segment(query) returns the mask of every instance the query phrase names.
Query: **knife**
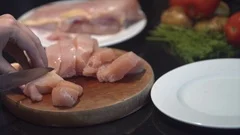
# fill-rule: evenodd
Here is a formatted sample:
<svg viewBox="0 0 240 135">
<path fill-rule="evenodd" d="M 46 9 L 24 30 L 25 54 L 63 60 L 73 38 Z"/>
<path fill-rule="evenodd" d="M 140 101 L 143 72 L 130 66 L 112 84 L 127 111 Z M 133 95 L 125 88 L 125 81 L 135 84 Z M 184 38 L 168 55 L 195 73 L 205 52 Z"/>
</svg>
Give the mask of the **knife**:
<svg viewBox="0 0 240 135">
<path fill-rule="evenodd" d="M 53 68 L 34 68 L 32 69 L 22 70 L 17 72 L 9 73 L 0 75 L 0 92 L 3 91 L 10 90 L 12 89 L 28 83 L 44 75 L 53 70 Z"/>
</svg>

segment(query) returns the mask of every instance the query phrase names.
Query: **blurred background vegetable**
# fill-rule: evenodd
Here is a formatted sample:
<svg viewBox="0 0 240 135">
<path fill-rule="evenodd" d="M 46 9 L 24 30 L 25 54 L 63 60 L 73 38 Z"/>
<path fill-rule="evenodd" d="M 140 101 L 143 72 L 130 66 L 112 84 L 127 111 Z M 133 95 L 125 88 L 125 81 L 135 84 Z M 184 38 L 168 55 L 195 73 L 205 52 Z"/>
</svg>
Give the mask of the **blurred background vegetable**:
<svg viewBox="0 0 240 135">
<path fill-rule="evenodd" d="M 161 16 L 161 23 L 166 24 L 178 26 L 187 27 L 191 27 L 193 23 L 191 19 L 186 15 L 183 8 L 178 6 L 175 6 L 171 7 L 163 12 Z"/>
<path fill-rule="evenodd" d="M 207 18 L 213 16 L 213 15 L 220 3 L 220 0 L 169 0 L 170 7 L 171 6 L 180 6 L 184 8 L 185 12 L 190 18 L 194 19 L 198 19 Z"/>
<path fill-rule="evenodd" d="M 216 16 L 211 19 L 207 20 L 203 20 L 198 22 L 194 25 L 194 29 L 197 31 L 207 31 L 220 32 L 224 32 L 224 27 L 228 19 L 227 17 L 221 16 Z"/>
<path fill-rule="evenodd" d="M 160 42 L 164 42 L 167 44 L 161 44 L 163 48 L 170 52 L 170 53 L 178 58 L 184 63 L 189 63 L 194 62 L 200 60 L 216 58 L 225 58 L 234 57 L 238 55 L 240 51 L 240 49 L 236 49 L 229 45 L 226 40 L 225 35 L 222 33 L 216 32 L 196 31 L 192 29 L 175 26 L 162 24 L 158 26 L 157 25 L 156 29 L 150 32 L 150 36 L 146 39 L 150 41 Z"/>
<path fill-rule="evenodd" d="M 230 9 L 228 5 L 223 1 L 221 1 L 218 6 L 214 13 L 214 15 L 219 16 L 229 16 L 230 14 Z"/>
<path fill-rule="evenodd" d="M 240 49 L 240 12 L 237 12 L 233 14 L 228 20 L 225 26 L 225 34 L 229 43 L 233 45 L 235 47 L 239 47 Z"/>
</svg>

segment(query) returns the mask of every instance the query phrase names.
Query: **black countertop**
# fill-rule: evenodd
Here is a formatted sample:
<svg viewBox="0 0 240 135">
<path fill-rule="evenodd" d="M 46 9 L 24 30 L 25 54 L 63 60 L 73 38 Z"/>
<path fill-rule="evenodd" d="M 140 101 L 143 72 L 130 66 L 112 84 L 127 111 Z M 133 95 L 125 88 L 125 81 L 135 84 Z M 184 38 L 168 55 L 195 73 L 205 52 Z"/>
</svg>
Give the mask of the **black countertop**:
<svg viewBox="0 0 240 135">
<path fill-rule="evenodd" d="M 77 128 L 66 128 L 44 127 L 32 124 L 19 119 L 14 116 L 2 105 L 0 107 L 0 135 L 48 135 L 52 134 L 63 135 L 67 134 L 72 135 L 144 135 L 203 135 L 208 134 L 215 135 L 221 135 L 225 134 L 227 135 L 240 134 L 240 130 L 235 130 L 213 129 L 209 128 L 197 127 L 180 122 L 172 119 L 166 116 L 162 113 L 155 107 L 150 100 L 149 103 L 142 108 L 136 112 L 130 115 L 119 120 L 103 124 L 85 127 Z M 167 7 L 167 0 L 140 0 L 143 9 L 146 14 L 148 19 L 148 23 L 146 27 L 140 34 L 133 38 L 127 41 L 115 45 L 110 47 L 126 50 L 129 51 L 133 51 L 150 63 L 154 71 L 155 76 L 155 80 L 165 73 L 181 65 L 171 56 L 162 50 L 159 44 L 154 44 L 150 43 L 145 40 L 149 30 L 154 28 L 159 22 L 161 12 Z M 50 0 L 8 0 L 3 2 L 0 6 L 0 14 L 9 13 L 17 18 L 25 12 L 37 6 L 50 2 Z M 232 12 L 237 12 L 240 8 L 240 1 L 236 0 L 225 0 L 228 2 Z M 8 55 L 4 54 L 4 55 L 10 62 L 13 61 Z"/>
</svg>

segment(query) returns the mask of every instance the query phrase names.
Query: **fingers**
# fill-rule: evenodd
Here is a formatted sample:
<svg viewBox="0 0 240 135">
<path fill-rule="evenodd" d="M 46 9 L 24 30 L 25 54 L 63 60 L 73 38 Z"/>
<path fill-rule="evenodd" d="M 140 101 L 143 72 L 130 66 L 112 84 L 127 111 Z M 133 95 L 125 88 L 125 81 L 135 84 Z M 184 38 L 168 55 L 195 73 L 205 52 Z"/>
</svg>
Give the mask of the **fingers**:
<svg viewBox="0 0 240 135">
<path fill-rule="evenodd" d="M 35 44 L 25 31 L 21 30 L 22 29 L 17 29 L 11 37 L 13 39 L 15 39 L 16 44 L 23 50 L 25 50 L 31 61 L 32 66 L 35 67 L 45 67 L 45 66 L 39 52 L 37 46 L 36 48 Z"/>
<path fill-rule="evenodd" d="M 10 15 L 4 15 L 0 16 L 0 22 L 1 20 L 0 27 L 1 31 L 0 32 L 0 53 L 4 47 L 5 49 L 6 43 L 8 47 L 11 43 L 13 47 L 13 49 L 16 47 L 20 48 L 21 52 L 26 51 L 26 53 L 29 57 L 31 62 L 31 65 L 34 67 L 43 67 L 47 66 L 47 60 L 45 52 L 38 38 L 28 29 L 22 25 L 18 23 L 15 19 L 15 18 Z M 18 60 L 21 60 L 24 64 L 22 65 L 26 65 L 26 60 L 24 56 L 23 58 L 23 53 L 12 53 L 12 56 L 16 58 L 17 57 L 19 56 Z"/>
<path fill-rule="evenodd" d="M 12 57 L 14 57 L 15 60 L 20 64 L 23 69 L 29 69 L 30 67 L 29 63 L 28 62 L 27 58 L 24 53 L 18 46 L 8 45 L 7 45 L 4 50 L 9 53 Z"/>
<path fill-rule="evenodd" d="M 7 73 L 16 72 L 15 68 L 10 65 L 12 64 L 10 64 L 2 57 L 0 57 L 0 64 L 1 62 L 0 67 L 0 74 Z"/>
<path fill-rule="evenodd" d="M 48 67 L 46 66 L 48 66 L 48 62 L 47 58 L 46 53 L 43 46 L 42 45 L 38 37 L 28 28 L 24 25 L 23 25 L 20 23 L 18 23 L 19 28 L 20 28 L 26 32 L 27 34 L 32 40 L 35 44 L 36 48 L 37 46 L 38 52 L 39 52 L 44 64 L 44 66 Z"/>
</svg>

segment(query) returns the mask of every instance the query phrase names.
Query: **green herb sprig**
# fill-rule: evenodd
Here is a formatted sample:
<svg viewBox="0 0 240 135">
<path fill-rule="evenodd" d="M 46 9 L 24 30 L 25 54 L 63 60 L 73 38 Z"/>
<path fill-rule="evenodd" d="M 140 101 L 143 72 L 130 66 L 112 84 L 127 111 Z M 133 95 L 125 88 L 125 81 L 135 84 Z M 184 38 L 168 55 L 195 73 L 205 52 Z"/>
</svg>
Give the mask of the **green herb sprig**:
<svg viewBox="0 0 240 135">
<path fill-rule="evenodd" d="M 219 32 L 209 32 L 201 31 L 203 32 L 196 31 L 190 28 L 186 28 L 168 25 L 162 24 L 158 25 L 155 30 L 150 31 L 150 36 L 147 37 L 147 40 L 152 41 L 157 41 L 166 42 L 168 46 L 163 46 L 172 52 L 172 54 L 178 57 L 183 61 L 186 63 L 189 63 L 194 62 L 200 60 L 216 58 L 227 58 L 236 56 L 240 51 L 239 49 L 234 48 L 230 45 L 227 42 L 224 34 Z"/>
</svg>

